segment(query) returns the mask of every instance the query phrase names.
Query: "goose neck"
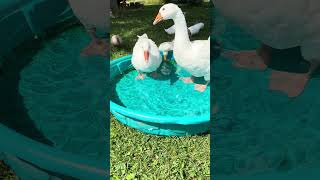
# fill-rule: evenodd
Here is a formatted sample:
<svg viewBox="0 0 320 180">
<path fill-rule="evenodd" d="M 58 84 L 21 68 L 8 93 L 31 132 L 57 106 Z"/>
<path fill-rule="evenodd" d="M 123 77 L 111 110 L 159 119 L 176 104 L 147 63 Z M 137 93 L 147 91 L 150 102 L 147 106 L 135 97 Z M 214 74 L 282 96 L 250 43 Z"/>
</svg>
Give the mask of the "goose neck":
<svg viewBox="0 0 320 180">
<path fill-rule="evenodd" d="M 184 14 L 183 15 L 182 11 L 179 11 L 174 19 L 175 29 L 175 42 L 180 44 L 189 45 L 190 43 L 190 41 L 188 31 L 187 25 Z"/>
</svg>

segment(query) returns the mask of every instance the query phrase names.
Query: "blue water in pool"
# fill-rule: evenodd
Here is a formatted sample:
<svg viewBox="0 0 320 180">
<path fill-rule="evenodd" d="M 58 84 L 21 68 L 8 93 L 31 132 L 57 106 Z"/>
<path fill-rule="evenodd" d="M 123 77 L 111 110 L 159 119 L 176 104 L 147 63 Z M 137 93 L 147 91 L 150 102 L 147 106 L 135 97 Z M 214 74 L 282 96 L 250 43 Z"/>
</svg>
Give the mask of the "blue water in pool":
<svg viewBox="0 0 320 180">
<path fill-rule="evenodd" d="M 169 79 L 161 79 L 161 80 L 146 76 L 145 80 L 134 80 L 137 75 L 137 71 L 133 70 L 123 75 L 116 85 L 116 92 L 121 103 L 128 108 L 136 111 L 146 113 L 151 115 L 170 116 L 196 116 L 205 115 L 210 113 L 210 87 L 209 85 L 205 91 L 201 93 L 194 90 L 194 84 L 186 84 L 179 80 L 174 82 Z M 189 75 L 183 70 L 178 70 L 178 75 L 181 76 L 186 77 Z"/>
<path fill-rule="evenodd" d="M 83 28 L 79 27 L 74 27 L 62 33 L 43 44 L 43 48 L 38 51 L 33 57 L 32 62 L 25 67 L 20 74 L 21 79 L 19 85 L 19 91 L 23 99 L 25 107 L 28 111 L 28 114 L 35 124 L 35 125 L 46 137 L 52 141 L 55 147 L 67 152 L 71 152 L 80 155 L 88 156 L 102 160 L 106 156 L 108 139 L 106 138 L 107 124 L 106 118 L 108 113 L 108 92 L 106 72 L 107 65 L 109 60 L 98 57 L 84 57 L 80 56 L 81 49 L 86 46 L 90 40 Z"/>
</svg>

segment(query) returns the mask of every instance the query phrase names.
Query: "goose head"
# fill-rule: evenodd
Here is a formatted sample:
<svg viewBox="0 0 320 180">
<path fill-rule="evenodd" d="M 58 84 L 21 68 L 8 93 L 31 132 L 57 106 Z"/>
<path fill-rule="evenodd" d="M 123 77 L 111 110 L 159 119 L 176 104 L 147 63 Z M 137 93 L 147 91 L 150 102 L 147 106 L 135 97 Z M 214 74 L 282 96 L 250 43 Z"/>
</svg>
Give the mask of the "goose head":
<svg viewBox="0 0 320 180">
<path fill-rule="evenodd" d="M 145 62 L 148 62 L 149 58 L 149 53 L 150 45 L 149 43 L 147 34 L 143 34 L 142 36 L 138 36 L 138 41 L 141 41 L 141 48 L 143 49 L 144 53 L 144 58 Z"/>
<path fill-rule="evenodd" d="M 174 19 L 179 12 L 181 12 L 181 10 L 177 5 L 172 3 L 168 3 L 168 4 L 163 5 L 160 9 L 153 23 L 153 25 L 155 25 L 163 20 L 165 20 Z"/>
</svg>

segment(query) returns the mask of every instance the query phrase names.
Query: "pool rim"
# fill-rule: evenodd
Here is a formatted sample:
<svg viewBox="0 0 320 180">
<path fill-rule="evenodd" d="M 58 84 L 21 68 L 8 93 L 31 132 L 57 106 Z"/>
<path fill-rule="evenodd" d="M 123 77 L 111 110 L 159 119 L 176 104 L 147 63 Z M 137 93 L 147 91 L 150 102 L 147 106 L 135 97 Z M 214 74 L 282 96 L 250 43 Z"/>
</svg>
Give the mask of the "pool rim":
<svg viewBox="0 0 320 180">
<path fill-rule="evenodd" d="M 129 108 L 127 108 L 116 103 L 112 101 L 112 98 L 110 98 L 110 111 L 119 113 L 125 116 L 131 117 L 146 122 L 150 123 L 165 124 L 172 124 L 189 125 L 206 123 L 210 122 L 210 111 L 208 115 L 195 116 L 167 116 L 153 115 L 149 113 L 145 113 L 136 111 Z M 118 64 L 123 62 L 130 61 L 132 57 L 132 55 L 128 55 L 121 57 L 110 61 L 110 71 L 114 66 L 118 66 L 118 70 L 119 68 Z M 109 80 L 110 79 L 111 83 L 114 77 L 113 76 L 112 78 L 110 74 Z M 129 66 L 128 65 L 127 69 L 131 67 Z M 121 71 L 120 74 L 122 74 Z M 111 70 L 110 73 L 111 75 Z"/>
</svg>

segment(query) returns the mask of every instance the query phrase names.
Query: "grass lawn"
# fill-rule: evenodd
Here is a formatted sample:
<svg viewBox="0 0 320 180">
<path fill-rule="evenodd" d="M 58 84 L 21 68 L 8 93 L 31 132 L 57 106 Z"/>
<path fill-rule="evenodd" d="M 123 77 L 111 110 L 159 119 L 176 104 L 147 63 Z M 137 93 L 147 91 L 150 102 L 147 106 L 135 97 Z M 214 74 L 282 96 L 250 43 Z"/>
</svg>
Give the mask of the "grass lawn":
<svg viewBox="0 0 320 180">
<path fill-rule="evenodd" d="M 163 3 L 164 3 L 165 0 L 127 0 L 128 4 L 130 2 L 140 2 L 146 5 L 155 5 L 155 4 L 159 5 Z"/>
<path fill-rule="evenodd" d="M 10 168 L 6 166 L 3 161 L 0 161 L 0 179 L 3 180 L 13 180 L 17 179 L 17 178 L 13 172 L 9 169 Z"/>
<path fill-rule="evenodd" d="M 163 137 L 144 134 L 121 124 L 111 115 L 111 147 L 110 151 L 111 165 L 111 175 L 112 179 L 209 179 L 210 171 L 210 134 L 198 136 L 184 137 Z M 123 12 L 116 18 L 112 19 L 112 34 L 119 34 L 123 39 L 124 43 L 123 47 L 119 48 L 111 47 L 111 59 L 113 59 L 130 54 L 137 39 L 137 35 L 141 35 L 145 33 L 159 45 L 161 42 L 173 40 L 174 37 L 165 33 L 164 29 L 173 25 L 173 21 L 168 21 L 162 22 L 155 26 L 152 23 L 160 7 L 155 5 L 153 6 L 147 6 L 143 9 L 137 10 L 130 10 Z M 195 35 L 192 39 L 207 39 L 210 33 L 210 27 L 209 4 L 205 4 L 200 7 L 181 5 L 182 10 L 187 12 L 186 17 L 188 26 L 192 25 L 197 22 L 204 22 L 205 28 L 201 30 L 199 34 Z"/>
</svg>

